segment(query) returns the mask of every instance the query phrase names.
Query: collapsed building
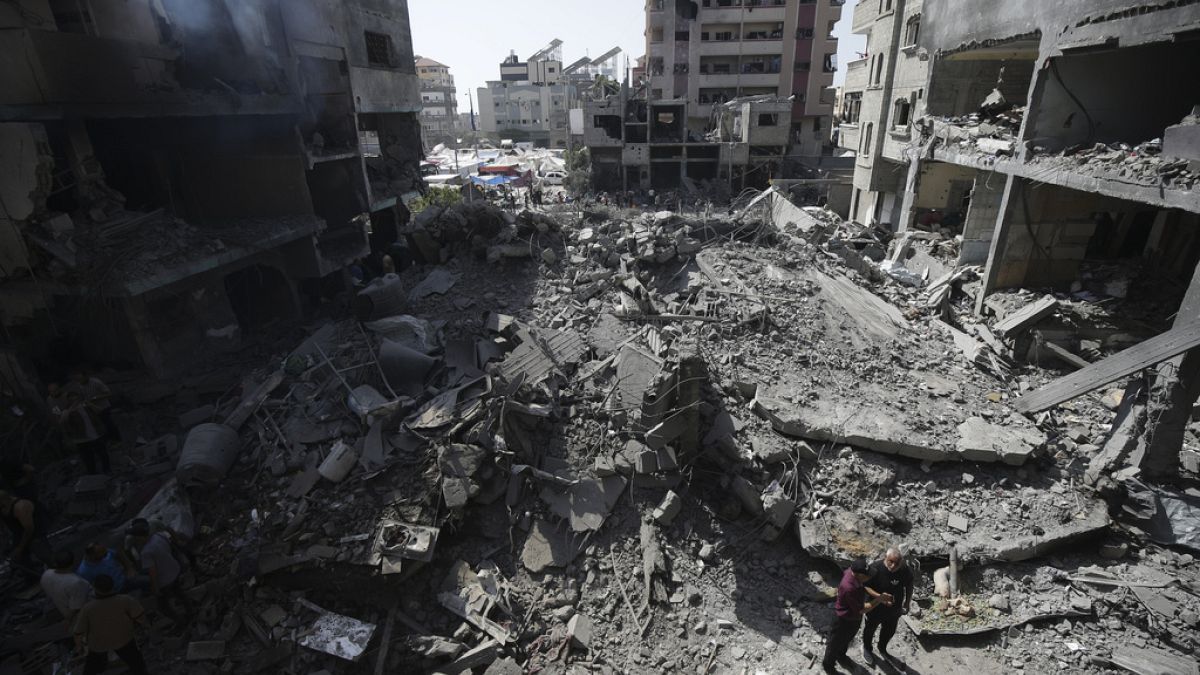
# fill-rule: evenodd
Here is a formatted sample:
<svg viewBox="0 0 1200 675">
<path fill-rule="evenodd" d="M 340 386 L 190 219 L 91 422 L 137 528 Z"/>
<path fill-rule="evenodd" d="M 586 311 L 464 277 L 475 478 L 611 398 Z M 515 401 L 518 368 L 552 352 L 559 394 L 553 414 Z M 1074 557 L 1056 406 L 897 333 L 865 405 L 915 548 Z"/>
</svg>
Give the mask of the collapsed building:
<svg viewBox="0 0 1200 675">
<path fill-rule="evenodd" d="M 965 20 L 937 0 L 916 1 L 862 2 L 855 10 L 853 30 L 869 35 L 868 57 L 849 65 L 840 133 L 843 145 L 858 152 L 850 218 L 920 241 L 907 255 L 910 269 L 936 278 L 954 266 L 982 265 L 979 287 L 973 291 L 977 312 L 1001 316 L 1024 304 L 1039 318 L 1059 314 L 1039 327 L 1036 343 L 1019 344 L 1019 355 L 1062 360 L 1081 370 L 1076 381 L 1064 381 L 1072 396 L 1114 380 L 1111 361 L 1100 361 L 1114 346 L 1174 335 L 1196 318 L 1190 301 L 1200 249 L 1193 234 L 1200 214 L 1195 136 L 1200 93 L 1189 79 L 1176 85 L 1178 69 L 1195 60 L 1198 43 L 1189 37 L 1200 22 L 1200 13 L 1191 4 L 1091 3 L 1006 3 Z M 1192 360 L 1168 361 L 1153 392 L 1149 472 L 1168 477 L 1177 470 L 1177 454 L 1191 404 Z M 1036 303 L 1019 289 L 1051 290 L 1059 299 Z M 1065 399 L 1034 399 L 1035 411 Z"/>
<path fill-rule="evenodd" d="M 149 660 L 165 672 L 564 672 L 794 672 L 815 666 L 833 618 L 831 601 L 844 564 L 901 545 L 917 574 L 917 596 L 891 651 L 917 672 L 1195 673 L 1200 639 L 1200 502 L 1195 461 L 1166 472 L 1148 458 L 1143 372 L 1194 347 L 1191 323 L 1140 343 L 1111 330 L 1076 353 L 1053 342 L 1073 329 L 1090 296 L 992 292 L 977 314 L 983 267 L 959 263 L 955 238 L 915 226 L 896 234 L 796 204 L 775 188 L 737 198 L 718 216 L 567 205 L 507 212 L 481 200 L 424 208 L 397 229 L 413 247 L 413 265 L 378 278 L 304 328 L 224 361 L 209 361 L 166 383 L 129 377 L 117 386 L 125 441 L 112 476 L 79 476 L 78 461 L 46 459 L 40 486 L 56 513 L 52 543 L 67 547 L 116 533 L 136 514 L 168 525 L 198 552 L 186 591 L 197 607 L 185 622 L 143 639 Z M 27 672 L 62 670 L 72 658 L 48 601 L 0 576 L 0 667 Z M 737 110 L 754 110 L 752 100 L 734 104 L 716 133 L 737 133 Z M 1182 442 L 1200 447 L 1200 424 L 1186 424 Z"/>
<path fill-rule="evenodd" d="M 342 286 L 341 272 L 350 262 L 390 245 L 408 214 L 403 202 L 420 194 L 420 101 L 405 3 L 387 1 L 282 3 L 266 0 L 231 7 L 219 2 L 82 3 L 23 0 L 0 7 L 0 46 L 5 52 L 0 88 L 0 154 L 3 215 L 0 219 L 0 310 L 8 348 L 36 360 L 69 353 L 75 362 L 143 364 L 164 375 L 183 357 L 233 348 L 243 336 L 278 318 L 295 318 L 330 289 Z"/>
</svg>

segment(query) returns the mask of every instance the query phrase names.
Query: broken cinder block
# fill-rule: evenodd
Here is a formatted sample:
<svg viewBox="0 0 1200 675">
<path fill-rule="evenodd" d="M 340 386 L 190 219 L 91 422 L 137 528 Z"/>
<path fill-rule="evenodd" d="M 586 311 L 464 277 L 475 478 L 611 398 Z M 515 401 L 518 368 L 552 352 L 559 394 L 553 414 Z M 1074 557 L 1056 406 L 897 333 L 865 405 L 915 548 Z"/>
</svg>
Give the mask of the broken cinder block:
<svg viewBox="0 0 1200 675">
<path fill-rule="evenodd" d="M 670 525 L 682 508 L 682 501 L 679 495 L 673 491 L 668 490 L 663 499 L 653 512 L 653 518 L 661 525 L 666 526 Z"/>
<path fill-rule="evenodd" d="M 567 634 L 571 639 L 573 644 L 583 649 L 590 649 L 590 645 L 592 640 L 593 628 L 591 619 L 585 615 L 579 614 L 575 614 L 569 621 L 567 625 Z"/>
</svg>

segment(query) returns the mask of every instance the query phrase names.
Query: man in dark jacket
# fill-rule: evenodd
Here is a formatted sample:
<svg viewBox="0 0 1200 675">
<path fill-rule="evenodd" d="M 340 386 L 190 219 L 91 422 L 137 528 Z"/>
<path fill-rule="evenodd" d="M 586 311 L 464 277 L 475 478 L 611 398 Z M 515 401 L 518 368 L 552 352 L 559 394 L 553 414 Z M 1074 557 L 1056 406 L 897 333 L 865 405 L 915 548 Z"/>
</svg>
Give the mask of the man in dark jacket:
<svg viewBox="0 0 1200 675">
<path fill-rule="evenodd" d="M 885 661 L 891 662 L 892 658 L 887 649 L 887 645 L 895 633 L 900 617 L 908 612 L 912 601 L 914 581 L 912 571 L 905 562 L 902 554 L 897 548 L 889 548 L 882 560 L 876 561 L 869 566 L 870 579 L 864 584 L 867 594 L 873 597 L 878 597 L 884 594 L 890 594 L 896 601 L 870 614 L 866 619 L 863 631 L 863 660 L 869 665 L 873 665 L 875 661 L 872 644 L 876 629 L 879 628 L 879 653 Z"/>
<path fill-rule="evenodd" d="M 837 595 L 835 603 L 835 617 L 822 662 L 825 673 L 837 673 L 835 662 L 852 671 L 856 665 L 846 654 L 857 632 L 863 616 L 882 604 L 891 604 L 892 596 L 888 594 L 880 594 L 868 601 L 864 583 L 871 578 L 866 561 L 860 560 L 855 562 L 845 571 L 837 589 Z"/>
</svg>

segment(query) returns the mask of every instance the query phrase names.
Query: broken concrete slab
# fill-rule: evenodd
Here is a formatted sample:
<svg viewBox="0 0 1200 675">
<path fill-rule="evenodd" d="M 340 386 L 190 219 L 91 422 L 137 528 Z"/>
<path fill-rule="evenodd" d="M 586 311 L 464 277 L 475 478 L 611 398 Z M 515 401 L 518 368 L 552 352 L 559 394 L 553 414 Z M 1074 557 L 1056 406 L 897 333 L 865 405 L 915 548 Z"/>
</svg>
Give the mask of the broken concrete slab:
<svg viewBox="0 0 1200 675">
<path fill-rule="evenodd" d="M 442 267 L 435 269 L 413 288 L 409 293 L 408 298 L 410 303 L 435 294 L 441 295 L 449 291 L 462 276 Z"/>
<path fill-rule="evenodd" d="M 959 437 L 954 447 L 964 461 L 992 462 L 1000 461 L 1012 465 L 1022 465 L 1034 451 L 1045 443 L 1045 436 L 1023 418 L 1013 415 L 1004 425 L 993 423 L 981 417 L 970 417 L 958 426 Z"/>
<path fill-rule="evenodd" d="M 565 491 L 559 492 L 550 486 L 542 490 L 541 497 L 549 506 L 552 512 L 567 520 L 573 532 L 595 531 L 600 528 L 620 497 L 627 483 L 626 479 L 620 476 L 613 475 L 597 479 L 584 479 L 577 482 Z"/>
<path fill-rule="evenodd" d="M 518 324 L 517 335 L 521 342 L 505 359 L 496 366 L 498 374 L 509 382 L 516 382 L 522 376 L 528 384 L 535 384 L 543 380 L 553 372 L 563 373 L 567 367 L 577 364 L 587 349 L 582 337 L 574 331 L 560 331 L 552 329 L 526 327 Z"/>
<path fill-rule="evenodd" d="M 521 562 L 529 571 L 537 573 L 551 567 L 564 567 L 570 564 L 579 553 L 568 528 L 555 526 L 544 520 L 539 519 L 534 522 L 521 553 Z"/>
<path fill-rule="evenodd" d="M 760 392 L 754 403 L 755 412 L 770 422 L 775 430 L 786 435 L 824 442 L 845 443 L 873 451 L 929 461 L 973 461 L 1021 464 L 1044 442 L 1044 436 L 1027 420 L 1013 415 L 1008 425 L 1002 427 L 981 418 L 971 418 L 959 425 L 957 438 L 952 447 L 923 427 L 918 429 L 904 417 L 886 409 L 864 405 L 862 391 L 856 399 L 847 398 L 836 392 L 823 392 L 819 398 L 796 404 L 781 396 L 773 387 Z"/>
<path fill-rule="evenodd" d="M 456 675 L 473 671 L 473 670 L 493 663 L 499 654 L 501 645 L 497 640 L 489 638 L 477 646 L 459 655 L 454 661 L 438 667 L 431 672 L 437 675 Z M 491 668 L 487 671 L 491 673 Z"/>
<path fill-rule="evenodd" d="M 1024 518 L 1015 516 L 1003 531 L 968 527 L 957 538 L 956 546 L 964 558 L 1004 561 L 1021 561 L 1035 558 L 1106 529 L 1110 524 L 1107 507 L 1102 501 L 1092 499 L 1083 504 L 1083 511 L 1073 514 L 1067 522 L 1038 527 L 1039 534 L 1026 534 L 1030 529 Z M 863 525 L 872 521 L 865 514 L 828 508 L 817 520 L 799 520 L 796 527 L 802 547 L 808 554 L 825 559 L 843 563 L 884 550 L 896 540 L 896 533 Z M 946 543 L 942 536 L 946 523 L 928 524 L 913 514 L 914 528 L 904 536 L 909 554 L 918 557 L 933 557 L 943 555 Z"/>
<path fill-rule="evenodd" d="M 571 639 L 574 645 L 585 650 L 590 649 L 592 641 L 593 630 L 592 621 L 588 616 L 581 614 L 576 614 L 568 621 L 567 628 L 567 634 Z"/>
<path fill-rule="evenodd" d="M 472 479 L 480 470 L 489 455 L 487 450 L 479 446 L 464 444 L 451 444 L 440 449 L 438 455 L 438 464 L 442 477 L 442 490 L 447 506 L 452 509 L 464 507 L 470 499 L 479 493 L 480 487 Z"/>
<path fill-rule="evenodd" d="M 1160 649 L 1144 648 L 1128 644 L 1115 647 L 1110 659 L 1113 664 L 1138 675 L 1199 675 L 1200 666 L 1195 659 L 1174 654 Z"/>
</svg>

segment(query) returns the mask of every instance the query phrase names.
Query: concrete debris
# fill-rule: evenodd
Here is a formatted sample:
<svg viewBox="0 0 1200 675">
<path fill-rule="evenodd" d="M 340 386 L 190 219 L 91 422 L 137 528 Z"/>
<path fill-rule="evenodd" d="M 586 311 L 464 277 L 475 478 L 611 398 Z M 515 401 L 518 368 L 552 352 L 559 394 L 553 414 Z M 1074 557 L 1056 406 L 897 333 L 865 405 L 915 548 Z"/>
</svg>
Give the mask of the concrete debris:
<svg viewBox="0 0 1200 675">
<path fill-rule="evenodd" d="M 62 501 L 94 504 L 95 514 L 139 513 L 196 548 L 200 569 L 229 571 L 215 577 L 186 573 L 198 620 L 182 630 L 170 669 L 201 658 L 241 670 L 362 670 L 326 657 L 360 661 L 380 625 L 375 672 L 554 672 L 587 666 L 625 672 L 736 670 L 754 658 L 763 671 L 789 671 L 819 652 L 824 621 L 813 618 L 837 591 L 832 567 L 901 546 L 917 578 L 917 598 L 904 620 L 915 636 L 988 635 L 988 650 L 1026 673 L 1128 667 L 1127 645 L 1150 651 L 1145 662 L 1169 664 L 1197 647 L 1195 494 L 1139 482 L 1146 392 L 1120 383 L 1035 417 L 1018 415 L 1013 402 L 1053 377 L 1031 351 L 1040 341 L 1090 362 L 1129 343 L 1119 330 L 1082 329 L 1080 291 L 992 293 L 983 318 L 973 313 L 980 269 L 958 265 L 960 241 L 938 229 L 901 234 L 793 206 L 778 189 L 747 195 L 725 213 L 698 215 L 573 206 L 515 213 L 487 204 L 427 208 L 401 227 L 409 260 L 349 296 L 356 317 L 321 323 L 303 341 L 284 344 L 250 373 L 240 360 L 226 379 L 177 384 L 187 395 L 139 393 L 156 402 L 129 444 L 108 479 L 62 478 Z M 1012 155 L 1023 109 L 994 99 L 980 113 L 933 126 L 943 144 L 999 162 Z M 711 644 L 751 632 L 771 637 L 765 646 Z M 897 652 L 932 659 L 903 634 Z M 43 604 L 17 615 L 27 626 L 44 613 Z M 1122 272 L 1095 280 L 1120 291 Z M 173 478 L 150 470 L 166 461 L 177 468 Z"/>
</svg>

